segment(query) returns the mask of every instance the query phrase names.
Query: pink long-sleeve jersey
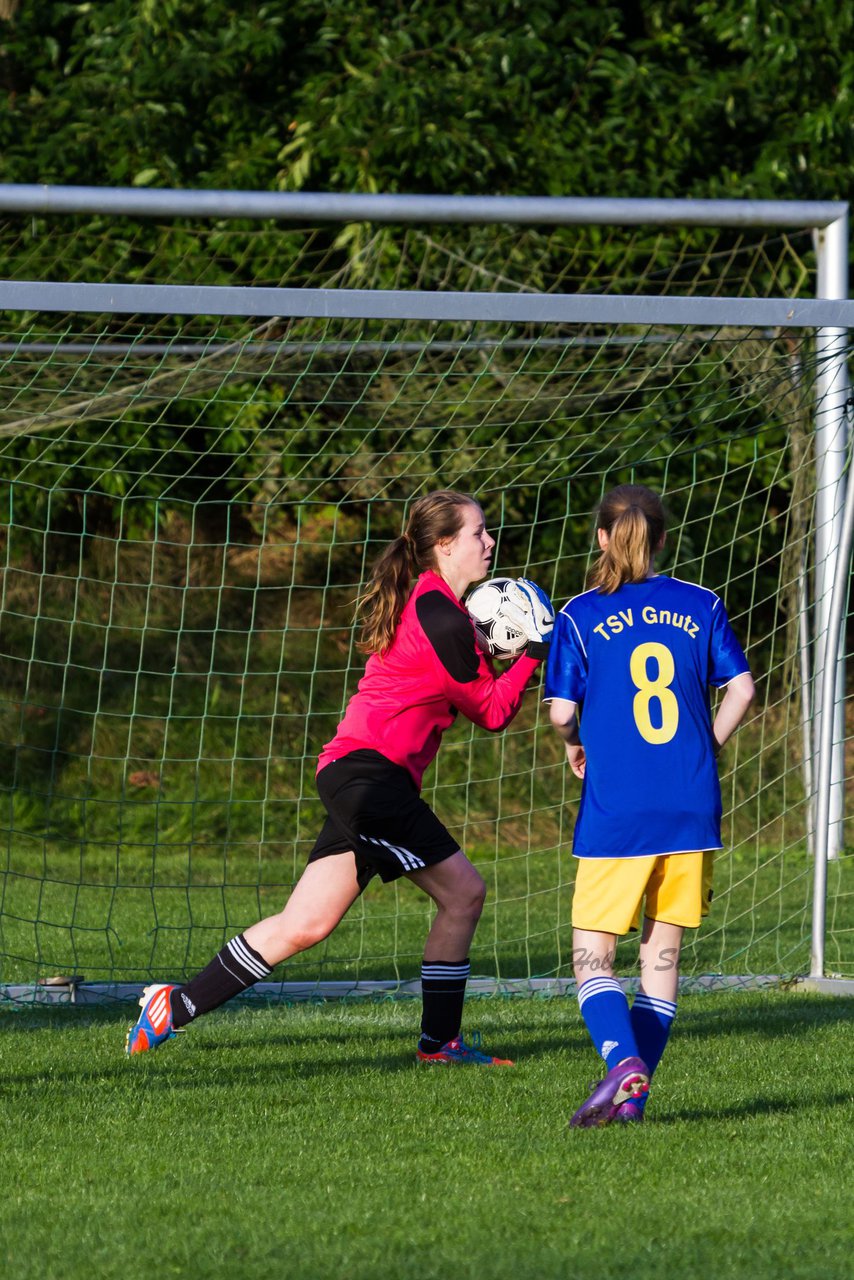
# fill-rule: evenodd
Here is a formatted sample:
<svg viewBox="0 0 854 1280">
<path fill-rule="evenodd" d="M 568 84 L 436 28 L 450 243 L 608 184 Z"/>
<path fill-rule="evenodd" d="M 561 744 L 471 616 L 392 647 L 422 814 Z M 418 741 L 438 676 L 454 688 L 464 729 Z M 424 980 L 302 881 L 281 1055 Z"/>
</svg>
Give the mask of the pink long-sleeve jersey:
<svg viewBox="0 0 854 1280">
<path fill-rule="evenodd" d="M 334 737 L 321 751 L 317 770 L 355 750 L 370 748 L 407 769 L 420 789 L 424 772 L 437 753 L 443 732 L 452 724 L 458 712 L 486 730 L 499 731 L 506 727 L 519 709 L 524 691 L 540 660 L 523 655 L 497 677 L 488 658 L 477 647 L 474 627 L 469 615 L 446 582 L 433 571 L 421 574 L 405 607 L 391 647 L 384 655 L 372 654 Z"/>
</svg>

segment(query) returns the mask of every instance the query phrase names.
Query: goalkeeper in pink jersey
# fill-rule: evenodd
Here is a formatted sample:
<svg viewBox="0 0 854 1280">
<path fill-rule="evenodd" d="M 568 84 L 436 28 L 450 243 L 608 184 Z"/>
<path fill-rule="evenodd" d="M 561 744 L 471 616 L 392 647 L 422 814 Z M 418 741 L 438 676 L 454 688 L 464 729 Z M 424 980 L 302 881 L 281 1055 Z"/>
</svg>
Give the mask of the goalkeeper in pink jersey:
<svg viewBox="0 0 854 1280">
<path fill-rule="evenodd" d="M 513 1065 L 463 1041 L 461 1026 L 470 947 L 487 891 L 482 877 L 420 795 L 421 779 L 458 711 L 487 730 L 502 731 L 518 712 L 525 688 L 547 653 L 553 618 L 550 602 L 535 584 L 520 579 L 525 608 L 513 616 L 528 638 L 527 650 L 499 676 L 477 645 L 473 624 L 461 601 L 468 587 L 488 574 L 495 541 L 486 530 L 483 513 L 476 500 L 453 491 L 436 491 L 413 502 L 404 532 L 380 554 L 361 605 L 364 625 L 361 648 L 370 655 L 363 676 L 332 741 L 323 747 L 318 763 L 317 788 L 328 814 L 303 874 L 282 911 L 255 924 L 229 942 L 198 975 L 185 984 L 158 984 L 145 988 L 140 1018 L 127 1034 L 128 1055 L 155 1048 L 198 1017 L 269 976 L 273 967 L 328 937 L 375 874 L 390 882 L 404 875 L 433 900 L 437 910 L 427 938 L 422 967 L 422 1021 L 416 1059 L 432 1064 Z"/>
<path fill-rule="evenodd" d="M 556 618 L 545 686 L 551 721 L 565 741 L 570 768 L 584 782 L 572 849 L 578 861 L 572 911 L 574 965 L 582 1017 L 608 1071 L 570 1121 L 573 1128 L 641 1120 L 650 1078 L 664 1051 L 676 1009 L 679 955 L 685 927 L 698 927 L 703 912 L 705 851 L 721 848 L 721 795 L 715 757 L 744 716 L 755 694 L 749 666 L 719 597 L 711 590 L 655 572 L 654 557 L 665 545 L 665 519 L 660 497 L 642 485 L 622 485 L 605 496 L 598 511 L 597 532 L 601 555 L 590 576 L 590 589 L 569 601 Z M 613 970 L 617 937 L 637 926 L 644 915 L 640 952 L 641 986 L 631 1008 Z M 726 689 L 713 721 L 709 701 L 709 686 Z"/>
</svg>

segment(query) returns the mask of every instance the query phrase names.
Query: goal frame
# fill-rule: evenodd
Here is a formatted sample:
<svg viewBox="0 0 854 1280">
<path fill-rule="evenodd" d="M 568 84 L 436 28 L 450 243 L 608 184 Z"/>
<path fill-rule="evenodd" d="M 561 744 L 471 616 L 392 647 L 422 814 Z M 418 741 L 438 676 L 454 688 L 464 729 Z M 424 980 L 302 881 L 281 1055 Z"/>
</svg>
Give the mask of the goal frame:
<svg viewBox="0 0 854 1280">
<path fill-rule="evenodd" d="M 816 489 L 813 706 L 806 711 L 805 742 L 812 744 L 804 765 L 812 772 L 814 876 L 810 979 L 824 979 L 827 861 L 838 857 L 843 844 L 845 660 L 843 638 L 854 522 L 854 495 L 846 474 L 851 434 L 847 331 L 854 326 L 854 302 L 848 301 L 848 204 L 843 202 L 331 194 L 0 185 L 0 212 L 24 215 L 100 214 L 117 216 L 274 219 L 283 222 L 465 224 L 753 227 L 811 231 L 817 257 L 815 299 L 592 295 L 165 285 L 124 285 L 72 282 L 0 281 L 0 309 L 11 311 L 333 318 L 474 321 L 732 326 L 815 330 L 817 365 L 815 400 Z M 39 999 L 81 1000 L 76 987 L 40 988 Z M 299 998 L 283 988 L 306 985 L 272 983 L 273 992 Z M 390 984 L 359 983 L 359 989 Z"/>
</svg>

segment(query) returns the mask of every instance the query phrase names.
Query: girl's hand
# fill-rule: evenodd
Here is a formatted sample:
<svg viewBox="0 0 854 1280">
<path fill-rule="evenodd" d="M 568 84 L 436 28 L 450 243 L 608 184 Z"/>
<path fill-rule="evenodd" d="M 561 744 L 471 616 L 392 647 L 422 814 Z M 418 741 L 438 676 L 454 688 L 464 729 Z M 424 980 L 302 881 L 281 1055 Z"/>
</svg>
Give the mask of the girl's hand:
<svg viewBox="0 0 854 1280">
<path fill-rule="evenodd" d="M 527 638 L 527 655 L 543 661 L 548 655 L 549 642 L 554 626 L 554 610 L 550 599 L 540 587 L 529 579 L 520 578 L 508 586 L 502 606 L 502 613 L 518 627 Z"/>
<path fill-rule="evenodd" d="M 566 749 L 567 757 L 571 770 L 578 778 L 583 779 L 586 771 L 586 757 L 584 747 L 579 744 L 566 743 Z"/>
</svg>

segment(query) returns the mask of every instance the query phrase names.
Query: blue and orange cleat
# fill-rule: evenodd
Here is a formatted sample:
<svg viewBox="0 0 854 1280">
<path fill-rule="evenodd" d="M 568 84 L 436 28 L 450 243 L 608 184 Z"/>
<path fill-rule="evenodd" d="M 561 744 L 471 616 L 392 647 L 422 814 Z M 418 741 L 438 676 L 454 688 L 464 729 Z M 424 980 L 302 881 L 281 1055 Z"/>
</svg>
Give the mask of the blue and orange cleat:
<svg viewBox="0 0 854 1280">
<path fill-rule="evenodd" d="M 634 1099 L 645 1095 L 649 1089 L 649 1071 L 644 1062 L 635 1056 L 624 1060 L 608 1071 L 605 1077 L 594 1086 L 590 1095 L 569 1121 L 572 1128 L 604 1127 L 616 1119 L 621 1108 Z"/>
<path fill-rule="evenodd" d="M 139 1001 L 142 1011 L 135 1025 L 128 1030 L 126 1041 L 126 1054 L 133 1055 L 154 1049 L 167 1040 L 176 1036 L 179 1030 L 173 1027 L 170 997 L 172 992 L 178 989 L 178 984 L 155 984 L 144 988 L 143 995 Z"/>
<path fill-rule="evenodd" d="M 465 1043 L 461 1034 L 444 1045 L 434 1053 L 427 1053 L 419 1048 L 416 1052 L 416 1061 L 430 1064 L 504 1066 L 515 1066 L 514 1062 L 489 1055 L 481 1051 L 481 1032 L 473 1032 L 471 1045 Z"/>
</svg>

